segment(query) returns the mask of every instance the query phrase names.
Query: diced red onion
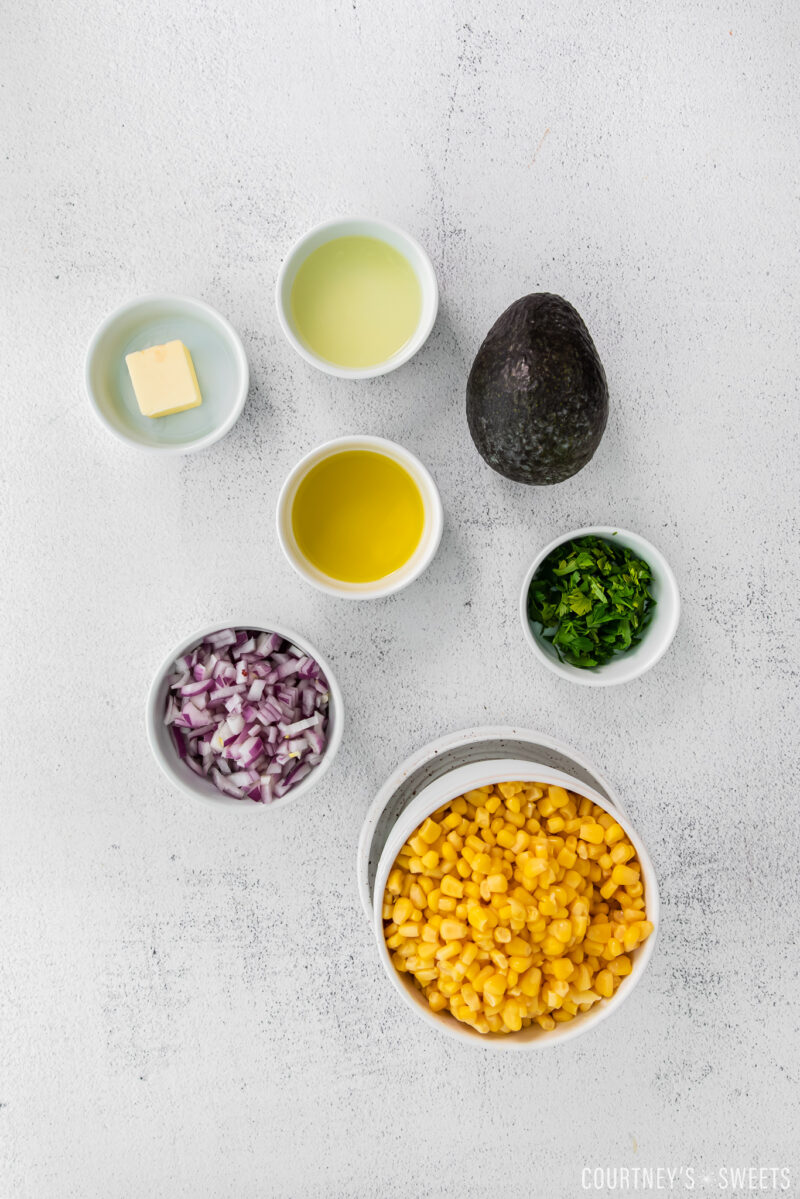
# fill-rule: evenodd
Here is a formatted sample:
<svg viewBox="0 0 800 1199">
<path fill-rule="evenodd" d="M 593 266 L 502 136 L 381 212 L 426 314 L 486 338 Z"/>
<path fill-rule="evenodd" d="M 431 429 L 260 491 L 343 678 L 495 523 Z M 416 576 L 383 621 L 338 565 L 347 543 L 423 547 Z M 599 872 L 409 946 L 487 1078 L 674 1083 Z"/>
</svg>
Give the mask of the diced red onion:
<svg viewBox="0 0 800 1199">
<path fill-rule="evenodd" d="M 221 792 L 232 797 L 268 803 L 287 794 L 323 759 L 327 738 L 329 695 L 327 682 L 317 662 L 277 634 L 225 628 L 206 637 L 200 645 L 176 661 L 165 706 L 164 722 L 168 725 L 178 755 L 196 775 L 208 777 Z"/>
</svg>

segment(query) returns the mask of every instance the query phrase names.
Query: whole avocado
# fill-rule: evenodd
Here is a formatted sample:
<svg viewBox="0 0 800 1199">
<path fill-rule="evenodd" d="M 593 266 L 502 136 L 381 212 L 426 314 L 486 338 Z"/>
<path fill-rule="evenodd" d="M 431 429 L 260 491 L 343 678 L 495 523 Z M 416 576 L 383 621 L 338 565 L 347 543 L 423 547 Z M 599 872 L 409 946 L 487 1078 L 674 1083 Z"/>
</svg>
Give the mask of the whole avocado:
<svg viewBox="0 0 800 1199">
<path fill-rule="evenodd" d="M 608 418 L 608 389 L 604 370 L 585 324 L 573 306 L 557 295 L 536 293 L 518 299 L 495 322 L 478 351 L 467 382 L 467 417 L 471 436 L 479 453 L 492 469 L 517 482 L 534 485 L 554 484 L 571 477 L 590 461 L 601 440 Z"/>
</svg>

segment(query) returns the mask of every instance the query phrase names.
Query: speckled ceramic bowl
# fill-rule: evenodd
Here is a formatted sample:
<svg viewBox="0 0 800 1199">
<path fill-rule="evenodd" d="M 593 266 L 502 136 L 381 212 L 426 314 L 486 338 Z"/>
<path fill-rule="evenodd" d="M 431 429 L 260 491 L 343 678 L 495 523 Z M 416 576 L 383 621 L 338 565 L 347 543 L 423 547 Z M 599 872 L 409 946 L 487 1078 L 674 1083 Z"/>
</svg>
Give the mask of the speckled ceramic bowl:
<svg viewBox="0 0 800 1199">
<path fill-rule="evenodd" d="M 470 1044 L 495 1050 L 540 1050 L 584 1035 L 619 1008 L 638 984 L 654 951 L 658 933 L 660 907 L 657 880 L 649 854 L 628 820 L 607 798 L 574 777 L 528 761 L 509 759 L 478 762 L 454 770 L 431 783 L 408 805 L 389 833 L 379 861 L 375 883 L 375 897 L 383 896 L 387 880 L 398 853 L 407 839 L 424 820 L 441 806 L 470 789 L 513 779 L 562 786 L 590 799 L 622 825 L 636 850 L 641 867 L 645 891 L 647 917 L 655 927 L 647 941 L 632 952 L 633 971 L 621 981 L 613 997 L 599 1001 L 588 1011 L 548 1032 L 533 1024 L 516 1033 L 483 1035 L 446 1013 L 433 1013 L 423 994 L 409 977 L 396 971 L 385 942 L 380 902 L 374 903 L 373 928 L 379 955 L 387 977 L 402 1000 L 432 1028 Z"/>
</svg>

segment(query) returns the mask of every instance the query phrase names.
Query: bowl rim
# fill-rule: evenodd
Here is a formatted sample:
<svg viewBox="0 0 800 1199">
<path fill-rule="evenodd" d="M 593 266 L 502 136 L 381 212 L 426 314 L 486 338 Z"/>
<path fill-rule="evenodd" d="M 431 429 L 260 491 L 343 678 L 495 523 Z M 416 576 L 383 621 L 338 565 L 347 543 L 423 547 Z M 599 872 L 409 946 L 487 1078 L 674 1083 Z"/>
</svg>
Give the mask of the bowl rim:
<svg viewBox="0 0 800 1199">
<path fill-rule="evenodd" d="M 348 379 L 369 379 L 388 374 L 403 365 L 420 350 L 427 340 L 437 320 L 439 301 L 439 290 L 437 278 L 430 256 L 415 237 L 395 223 L 376 217 L 351 215 L 326 219 L 306 231 L 295 240 L 284 257 L 276 279 L 275 298 L 278 320 L 285 338 L 292 347 L 306 362 L 330 376 Z M 320 357 L 307 347 L 294 332 L 284 304 L 283 291 L 285 280 L 307 243 L 329 229 L 364 225 L 374 226 L 376 230 L 382 229 L 408 245 L 420 259 L 422 273 L 410 262 L 419 281 L 423 299 L 423 307 L 416 330 L 405 346 L 390 358 L 372 366 L 356 368 L 343 367 Z M 431 306 L 427 319 L 422 320 L 426 298 Z"/>
<path fill-rule="evenodd" d="M 218 808 L 225 807 L 243 810 L 257 809 L 276 810 L 285 807 L 312 789 L 329 771 L 338 752 L 344 732 L 344 708 L 342 694 L 337 680 L 328 660 L 304 637 L 278 622 L 246 621 L 237 620 L 211 623 L 185 638 L 162 660 L 152 678 L 145 703 L 145 725 L 147 740 L 152 754 L 162 773 L 176 789 L 195 800 Z M 329 688 L 329 713 L 332 709 L 333 720 L 329 720 L 332 730 L 321 761 L 305 778 L 285 795 L 268 804 L 240 800 L 219 792 L 211 784 L 207 794 L 194 789 L 175 769 L 173 759 L 165 754 L 158 741 L 157 729 L 161 727 L 161 689 L 175 660 L 210 634 L 225 628 L 272 632 L 291 642 L 315 660 L 324 672 Z"/>
<path fill-rule="evenodd" d="M 83 373 L 84 389 L 92 410 L 102 426 L 120 442 L 145 453 L 168 455 L 194 453 L 210 446 L 225 436 L 241 416 L 249 391 L 249 367 L 243 344 L 237 332 L 226 318 L 210 304 L 193 296 L 170 293 L 150 293 L 123 302 L 104 317 L 91 336 L 84 356 Z M 142 443 L 131 438 L 109 420 L 95 395 L 91 379 L 92 366 L 102 339 L 122 317 L 140 307 L 155 303 L 188 306 L 195 309 L 217 327 L 233 351 L 237 369 L 237 394 L 232 410 L 221 424 L 208 433 L 197 439 L 178 444 Z"/>
<path fill-rule="evenodd" d="M 653 931 L 645 943 L 635 950 L 634 968 L 610 999 L 605 999 L 569 1023 L 525 1040 L 514 1034 L 481 1034 L 451 1016 L 445 1019 L 430 1009 L 421 993 L 405 985 L 391 960 L 383 932 L 382 904 L 375 902 L 372 923 L 379 956 L 385 973 L 408 1007 L 432 1027 L 449 1036 L 471 1044 L 475 1047 L 520 1052 L 548 1049 L 587 1033 L 618 1009 L 639 983 L 654 953 L 660 929 L 660 900 L 657 879 L 650 854 L 629 818 L 592 788 L 562 772 L 514 759 L 495 759 L 459 767 L 431 783 L 412 801 L 392 828 L 380 858 L 376 875 L 375 896 L 381 895 L 400 846 L 431 812 L 468 789 L 467 782 L 474 787 L 514 779 L 560 785 L 587 797 L 617 819 L 637 851 L 645 884 L 647 919 L 653 923 Z M 401 827 L 405 830 L 401 838 L 396 831 Z M 444 787 L 447 780 L 454 780 L 450 786 Z M 413 821 L 407 817 L 413 812 Z"/>
<path fill-rule="evenodd" d="M 413 583 L 428 567 L 438 552 L 444 528 L 444 511 L 438 487 L 429 470 L 415 454 L 398 443 L 385 438 L 369 435 L 354 434 L 341 436 L 319 444 L 306 453 L 289 472 L 280 490 L 276 506 L 276 524 L 279 543 L 288 562 L 300 577 L 321 592 L 339 599 L 361 601 L 379 599 L 397 593 Z M 349 446 L 356 448 L 366 446 L 378 451 L 394 451 L 388 455 L 409 463 L 424 482 L 427 493 L 421 491 L 427 519 L 431 521 L 431 537 L 427 547 L 412 570 L 398 579 L 396 571 L 373 584 L 364 584 L 362 590 L 352 591 L 342 590 L 311 573 L 306 567 L 304 558 L 295 552 L 285 536 L 283 527 L 284 519 L 290 519 L 289 495 L 300 479 L 315 463 L 344 450 Z"/>
<path fill-rule="evenodd" d="M 621 526 L 607 525 L 592 525 L 562 534 L 554 538 L 540 550 L 525 574 L 519 598 L 519 613 L 524 636 L 538 660 L 553 673 L 572 682 L 589 687 L 604 687 L 624 684 L 642 676 L 655 666 L 666 653 L 672 643 L 680 623 L 681 605 L 680 593 L 674 572 L 662 552 L 644 536 Z M 639 552 L 657 573 L 670 597 L 669 609 L 660 600 L 652 623 L 646 631 L 642 644 L 648 639 L 652 640 L 655 647 L 650 654 L 629 659 L 628 668 L 610 676 L 606 671 L 607 664 L 591 669 L 582 669 L 561 661 L 545 652 L 531 626 L 527 612 L 528 593 L 534 574 L 548 554 L 563 544 L 587 535 L 594 535 L 609 540 L 616 535 L 622 545 L 630 538 L 642 547 Z"/>
</svg>

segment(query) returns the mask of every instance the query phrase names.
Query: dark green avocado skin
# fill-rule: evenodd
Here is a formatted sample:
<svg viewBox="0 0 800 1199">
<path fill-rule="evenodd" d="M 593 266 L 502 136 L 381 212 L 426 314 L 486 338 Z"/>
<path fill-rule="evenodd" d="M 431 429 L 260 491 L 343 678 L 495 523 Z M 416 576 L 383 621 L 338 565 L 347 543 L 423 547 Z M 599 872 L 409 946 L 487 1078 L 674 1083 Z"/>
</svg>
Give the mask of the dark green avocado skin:
<svg viewBox="0 0 800 1199">
<path fill-rule="evenodd" d="M 559 296 L 537 292 L 517 300 L 496 321 L 478 351 L 467 382 L 467 417 L 471 436 L 479 453 L 492 469 L 517 482 L 534 485 L 556 484 L 572 476 L 589 462 L 601 440 L 608 418 L 608 389 L 604 370 L 585 324 L 573 306 Z"/>
</svg>

